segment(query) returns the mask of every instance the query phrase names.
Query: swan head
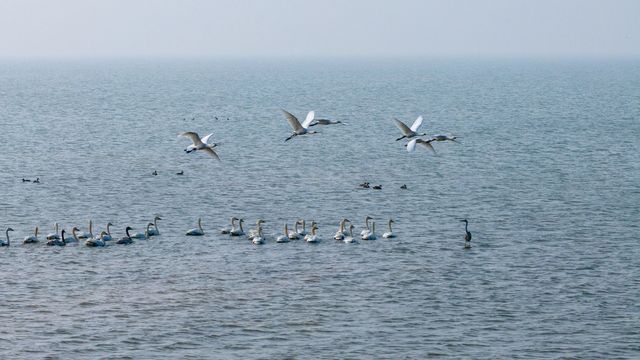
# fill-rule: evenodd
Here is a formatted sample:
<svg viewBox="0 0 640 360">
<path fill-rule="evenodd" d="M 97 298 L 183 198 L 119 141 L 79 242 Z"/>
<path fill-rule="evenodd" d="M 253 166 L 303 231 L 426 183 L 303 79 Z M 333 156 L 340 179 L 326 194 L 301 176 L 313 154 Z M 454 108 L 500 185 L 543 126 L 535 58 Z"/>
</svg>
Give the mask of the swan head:
<svg viewBox="0 0 640 360">
<path fill-rule="evenodd" d="M 129 231 L 133 230 L 133 228 L 129 226 L 128 225 L 125 229 L 125 231 Z"/>
<path fill-rule="evenodd" d="M 80 230 L 78 228 L 74 226 L 71 231 L 73 232 L 71 233 L 76 232 Z"/>
<path fill-rule="evenodd" d="M 161 220 L 162 220 L 162 218 L 158 216 L 155 216 L 154 219 L 154 221 Z"/>
<path fill-rule="evenodd" d="M 107 226 L 113 226 L 115 225 L 110 222 L 109 223 L 108 221 Z"/>
<path fill-rule="evenodd" d="M 366 216 L 365 218 L 365 222 L 370 221 L 368 220 L 373 220 L 373 218 L 369 216 Z"/>
<path fill-rule="evenodd" d="M 13 229 L 9 227 L 9 228 L 6 229 L 6 232 L 13 231 L 15 230 Z"/>
<path fill-rule="evenodd" d="M 389 219 L 389 223 L 394 223 L 396 222 L 392 219 Z"/>
<path fill-rule="evenodd" d="M 467 219 L 463 219 L 459 221 L 462 222 L 468 223 L 468 220 Z"/>
<path fill-rule="evenodd" d="M 257 225 L 259 225 L 267 222 L 262 219 L 258 219 L 257 221 Z"/>
</svg>

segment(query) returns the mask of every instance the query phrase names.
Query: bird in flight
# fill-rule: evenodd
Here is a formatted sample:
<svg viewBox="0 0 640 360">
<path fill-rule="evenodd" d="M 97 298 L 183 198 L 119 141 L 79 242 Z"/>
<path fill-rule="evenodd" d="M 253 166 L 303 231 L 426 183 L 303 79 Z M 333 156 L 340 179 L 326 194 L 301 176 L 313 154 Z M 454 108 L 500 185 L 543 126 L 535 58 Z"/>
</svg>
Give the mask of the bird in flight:
<svg viewBox="0 0 640 360">
<path fill-rule="evenodd" d="M 418 136 L 426 136 L 426 133 L 419 134 L 417 131 L 421 126 L 423 121 L 423 117 L 419 116 L 413 123 L 410 128 L 404 123 L 398 119 L 394 119 L 395 124 L 400 130 L 403 134 L 403 136 L 396 139 L 396 141 L 406 138 L 409 139 Z"/>
<path fill-rule="evenodd" d="M 187 147 L 184 151 L 190 153 L 196 151 L 201 150 L 218 160 L 220 160 L 219 156 L 213 149 L 217 144 L 209 144 L 207 143 L 209 139 L 213 134 L 210 134 L 202 138 L 195 132 L 184 132 L 179 135 L 179 137 L 191 138 L 192 144 Z"/>
<path fill-rule="evenodd" d="M 308 134 L 315 134 L 319 132 L 313 131 L 308 131 L 308 129 L 314 119 L 315 113 L 314 111 L 310 111 L 307 115 L 305 119 L 302 123 L 292 114 L 283 109 L 282 110 L 288 122 L 293 129 L 293 133 L 289 137 L 284 140 L 285 142 L 291 139 L 296 136 Z"/>
</svg>

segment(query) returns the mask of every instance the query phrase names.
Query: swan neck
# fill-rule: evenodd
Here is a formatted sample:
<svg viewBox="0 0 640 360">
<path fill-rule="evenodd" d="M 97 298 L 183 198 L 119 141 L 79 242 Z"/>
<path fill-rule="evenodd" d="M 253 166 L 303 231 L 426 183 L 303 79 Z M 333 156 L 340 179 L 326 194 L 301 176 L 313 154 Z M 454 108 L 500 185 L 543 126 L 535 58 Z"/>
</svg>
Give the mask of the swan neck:
<svg viewBox="0 0 640 360">
<path fill-rule="evenodd" d="M 286 223 L 284 226 L 284 235 L 287 236 L 288 236 L 288 226 Z"/>
<path fill-rule="evenodd" d="M 203 231 L 201 230 L 203 230 L 201 226 L 201 218 L 199 218 L 198 221 L 198 226 L 199 230 Z"/>
<path fill-rule="evenodd" d="M 110 233 L 110 223 L 108 223 L 106 227 L 106 231 L 108 235 L 112 235 Z"/>
<path fill-rule="evenodd" d="M 6 239 L 7 245 L 10 245 L 10 241 L 8 233 L 9 233 L 9 232 L 8 228 L 5 233 L 6 233 Z"/>
</svg>

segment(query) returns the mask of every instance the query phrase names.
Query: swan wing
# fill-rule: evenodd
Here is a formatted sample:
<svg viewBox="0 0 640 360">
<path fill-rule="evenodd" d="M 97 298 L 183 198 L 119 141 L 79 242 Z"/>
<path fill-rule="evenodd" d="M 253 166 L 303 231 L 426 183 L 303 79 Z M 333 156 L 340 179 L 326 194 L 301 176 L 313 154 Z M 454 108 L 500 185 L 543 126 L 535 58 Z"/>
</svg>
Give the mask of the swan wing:
<svg viewBox="0 0 640 360">
<path fill-rule="evenodd" d="M 196 132 L 184 132 L 179 135 L 181 137 L 185 137 L 191 139 L 194 145 L 198 146 L 203 144 L 200 138 Z"/>
<path fill-rule="evenodd" d="M 307 129 L 313 120 L 314 120 L 315 116 L 315 112 L 310 110 L 301 126 L 306 129 L 306 127 Z"/>
<path fill-rule="evenodd" d="M 434 154 L 436 153 L 435 150 L 431 144 L 431 141 L 425 141 L 421 139 L 418 139 L 421 141 L 418 141 L 419 144 L 431 150 Z"/>
<path fill-rule="evenodd" d="M 207 147 L 201 150 L 207 153 L 217 160 L 221 160 L 220 159 L 216 152 L 212 149 L 209 147 Z"/>
<path fill-rule="evenodd" d="M 409 141 L 406 146 L 407 152 L 413 152 L 415 148 L 417 140 L 418 139 L 414 139 L 410 141 Z"/>
<path fill-rule="evenodd" d="M 418 130 L 422 124 L 423 120 L 423 117 L 421 116 L 419 116 L 414 122 L 411 127 L 410 130 L 414 131 L 414 132 Z"/>
<path fill-rule="evenodd" d="M 211 133 L 207 135 L 200 140 L 203 144 L 207 144 L 209 140 L 213 134 L 214 133 Z"/>
<path fill-rule="evenodd" d="M 303 129 L 304 129 L 297 118 L 292 114 L 283 109 L 281 109 L 283 112 L 288 122 L 295 132 L 299 131 Z"/>
<path fill-rule="evenodd" d="M 397 119 L 394 119 L 394 121 L 396 125 L 405 136 L 410 134 L 412 131 L 408 126 L 401 121 Z"/>
</svg>

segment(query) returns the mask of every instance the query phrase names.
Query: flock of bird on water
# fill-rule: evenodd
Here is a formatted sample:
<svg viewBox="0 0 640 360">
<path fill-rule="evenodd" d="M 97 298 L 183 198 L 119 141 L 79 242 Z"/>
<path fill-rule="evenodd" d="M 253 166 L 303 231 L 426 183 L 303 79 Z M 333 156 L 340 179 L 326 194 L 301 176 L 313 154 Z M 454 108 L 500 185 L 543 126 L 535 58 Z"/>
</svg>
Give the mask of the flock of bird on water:
<svg viewBox="0 0 640 360">
<path fill-rule="evenodd" d="M 64 246 L 68 244 L 79 244 L 82 240 L 87 247 L 104 247 L 110 242 L 123 245 L 132 244 L 135 240 L 146 240 L 160 234 L 157 224 L 157 220 L 162 220 L 159 216 L 155 216 L 152 222 L 147 223 L 145 231 L 132 234 L 133 229 L 129 225 L 125 229 L 125 235 L 116 240 L 111 234 L 110 227 L 115 225 L 109 222 L 104 230 L 97 235 L 93 235 L 93 223 L 89 219 L 89 232 L 80 232 L 79 228 L 75 226 L 71 229 L 71 238 L 65 230 L 59 231 L 58 223 L 54 224 L 54 232 L 47 235 L 45 244 L 49 246 Z M 417 133 L 423 122 L 423 117 L 419 116 L 410 127 L 398 119 L 393 120 L 403 135 L 395 141 L 405 138 L 409 140 L 405 146 L 408 152 L 414 151 L 417 144 L 435 152 L 431 142 L 448 141 L 457 142 L 455 136 L 441 134 L 429 136 L 425 133 Z M 295 222 L 293 231 L 288 228 L 288 224 L 284 224 L 283 233 L 275 238 L 275 243 L 283 243 L 295 240 L 303 240 L 309 243 L 316 243 L 320 242 L 317 223 L 312 220 L 309 233 L 306 228 L 306 222 L 303 218 Z M 340 121 L 321 119 L 315 119 L 315 111 L 310 111 L 302 123 L 292 114 L 282 109 L 286 119 L 293 130 L 292 134 L 284 140 L 286 142 L 297 136 L 315 134 L 319 132 L 307 130 L 311 127 L 318 125 L 324 125 L 345 124 Z M 261 218 L 257 220 L 255 229 L 251 229 L 246 235 L 243 227 L 244 219 L 232 217 L 228 226 L 220 230 L 220 234 L 226 234 L 232 237 L 245 237 L 254 244 L 258 245 L 267 242 L 261 225 L 265 223 Z M 178 136 L 189 138 L 192 142 L 184 151 L 188 153 L 199 151 L 206 153 L 216 159 L 220 160 L 218 155 L 214 149 L 218 144 L 209 142 L 213 134 L 209 134 L 201 138 L 196 132 L 184 132 Z M 338 225 L 338 229 L 333 237 L 334 240 L 346 243 L 357 243 L 353 233 L 354 226 L 349 219 L 343 218 Z M 365 219 L 365 224 L 359 235 L 361 240 L 377 240 L 376 225 L 368 215 Z M 201 236 L 205 234 L 199 217 L 197 227 L 186 232 L 186 236 Z M 468 230 L 468 219 L 459 220 L 465 223 L 464 248 L 471 248 L 471 234 Z M 38 233 L 39 229 L 36 225 L 34 235 L 23 238 L 23 244 L 32 244 L 39 243 Z M 396 237 L 392 230 L 393 219 L 388 219 L 388 230 L 382 234 L 382 238 L 392 238 Z M 15 231 L 11 228 L 5 230 L 6 240 L 0 240 L 0 246 L 11 246 L 9 232 Z M 364 182 L 360 187 L 369 188 L 369 182 Z M 38 177 L 34 182 L 40 182 Z M 24 183 L 30 180 L 22 179 Z"/>
</svg>

